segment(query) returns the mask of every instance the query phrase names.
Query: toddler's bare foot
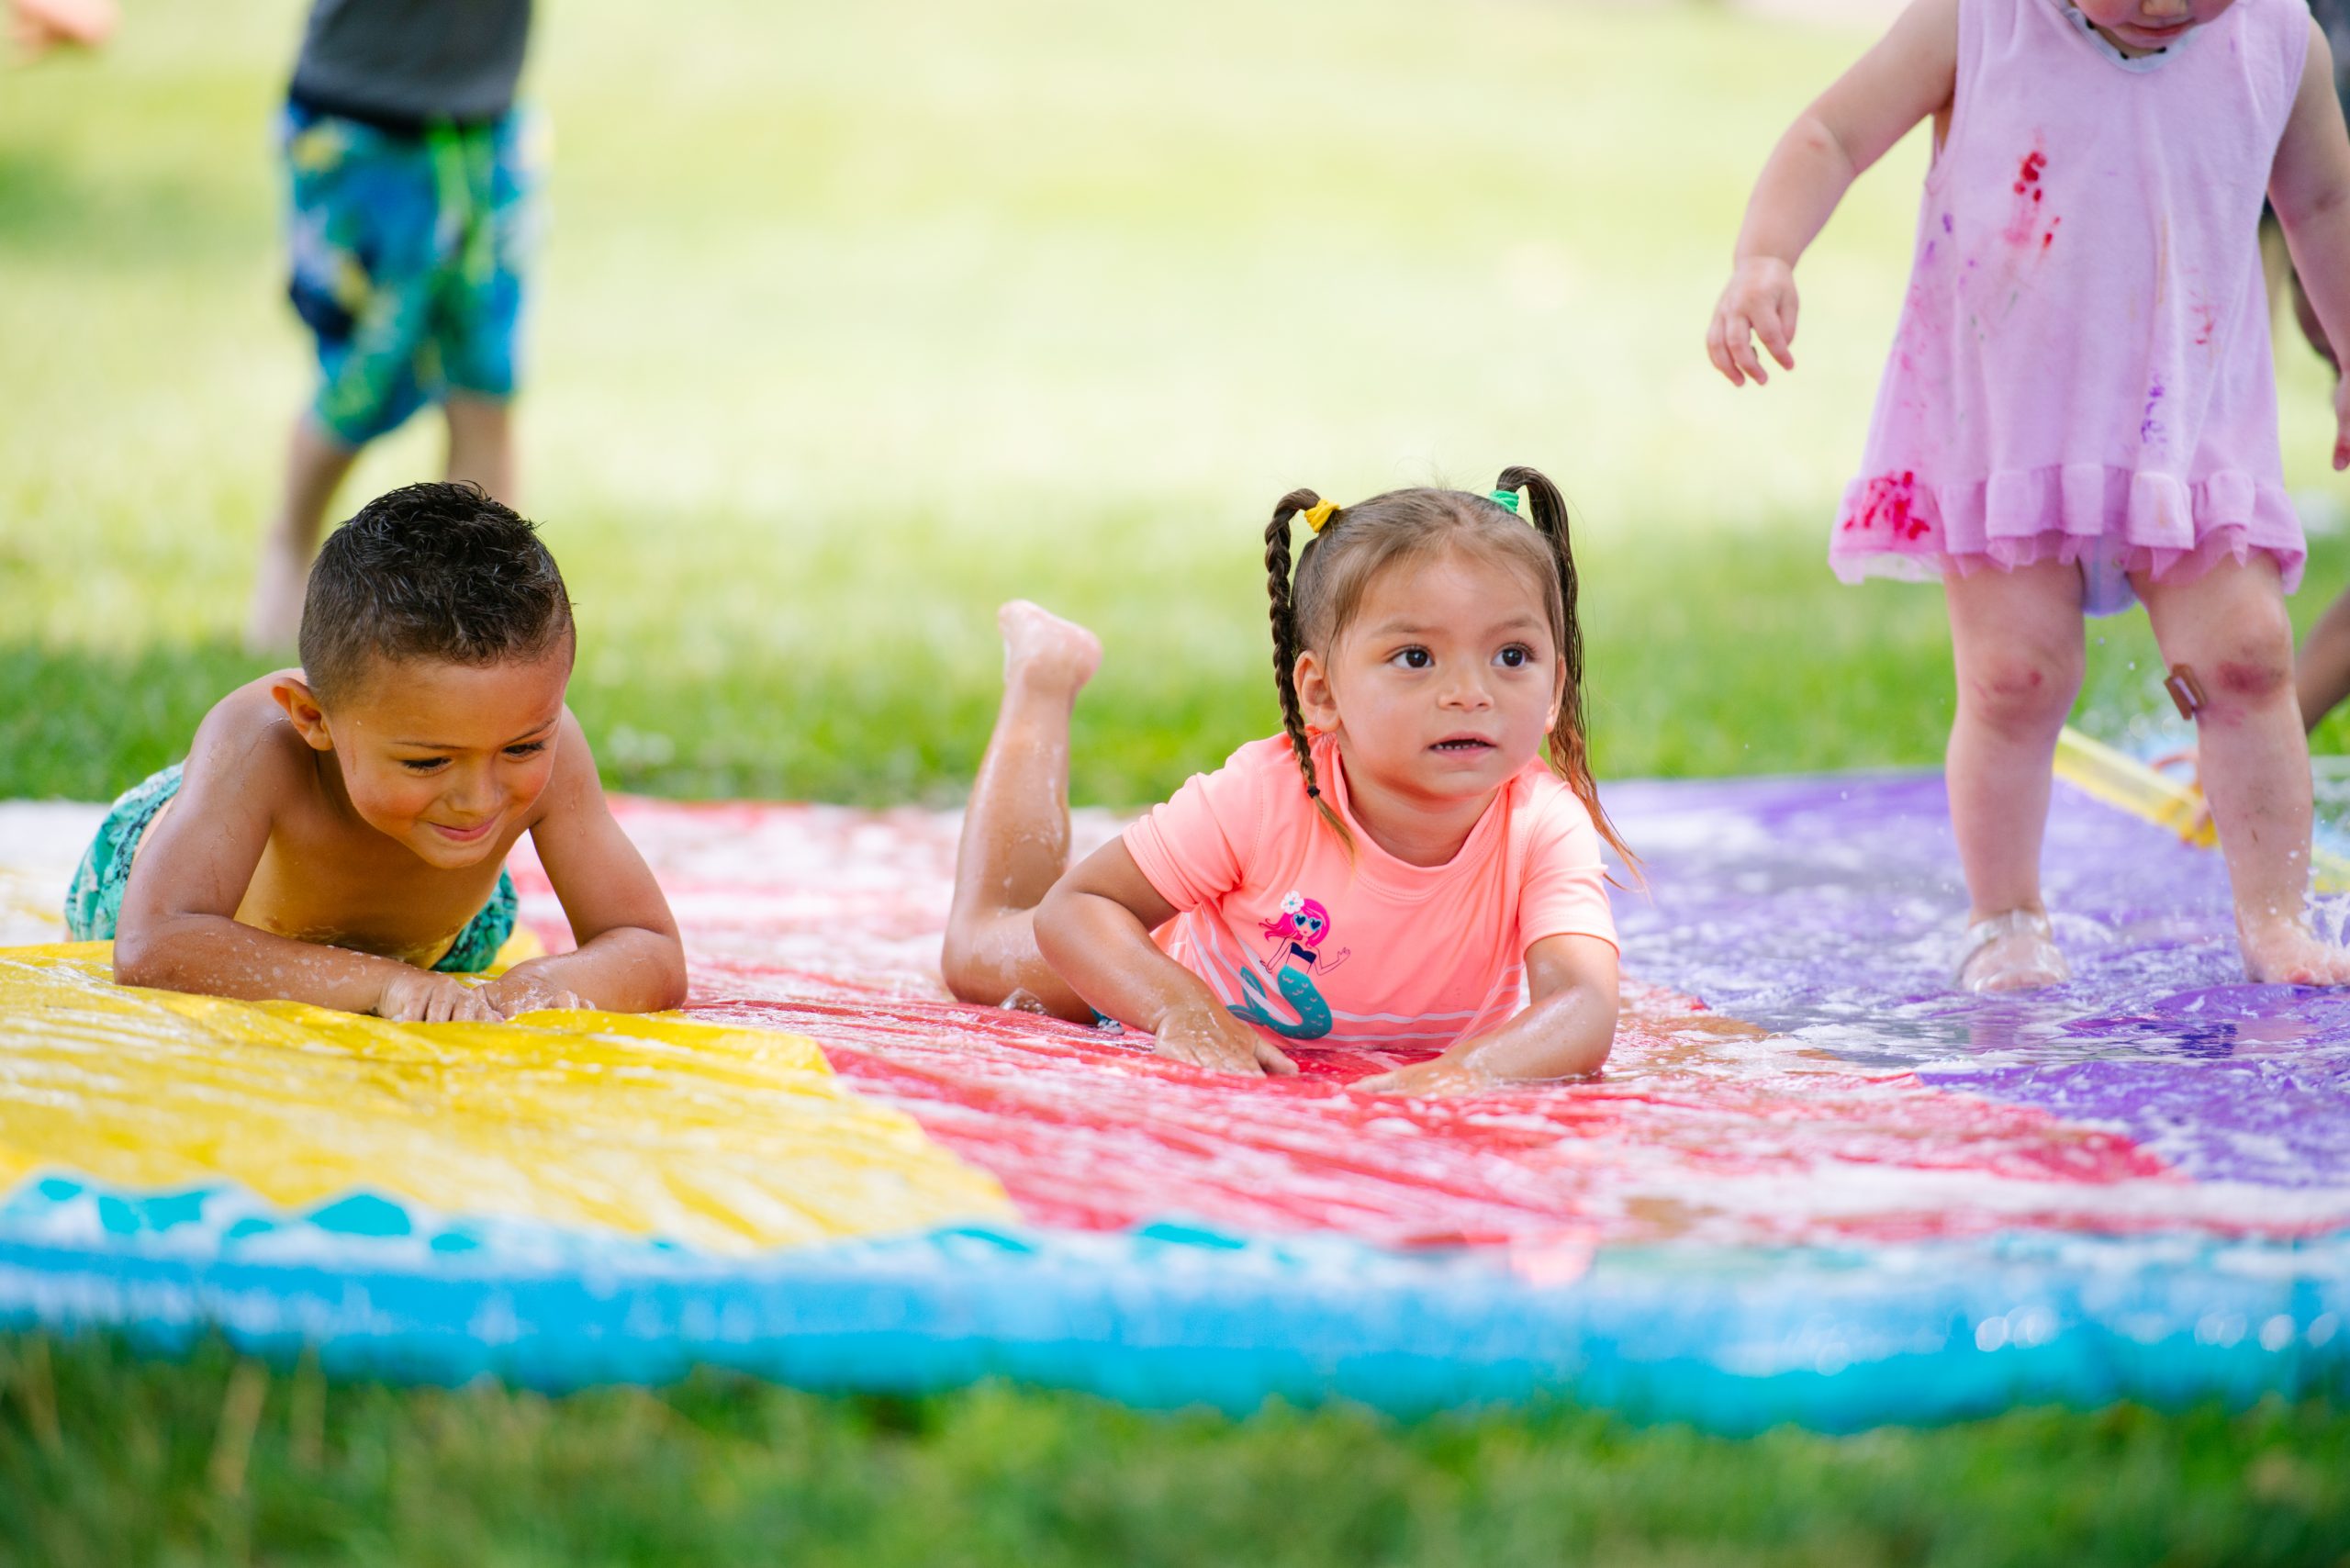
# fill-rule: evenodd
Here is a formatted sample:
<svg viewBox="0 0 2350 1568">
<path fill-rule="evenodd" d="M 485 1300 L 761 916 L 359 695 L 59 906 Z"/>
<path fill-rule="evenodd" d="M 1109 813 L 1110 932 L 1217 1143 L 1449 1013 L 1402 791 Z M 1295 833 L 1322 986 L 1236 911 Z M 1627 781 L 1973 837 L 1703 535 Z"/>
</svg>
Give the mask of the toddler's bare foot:
<svg viewBox="0 0 2350 1568">
<path fill-rule="evenodd" d="M 2054 943 L 2050 921 L 2044 913 L 2017 908 L 1970 924 L 1955 980 L 1958 989 L 1975 992 L 2003 992 L 2062 984 L 2071 980 L 2069 967 Z"/>
<path fill-rule="evenodd" d="M 1034 689 L 1064 695 L 1072 700 L 1098 669 L 1103 652 L 1099 639 L 1086 628 L 1056 616 L 1028 600 L 1013 600 L 999 609 L 999 624 L 1005 646 L 1005 677 L 1007 684 L 1023 684 Z"/>
<path fill-rule="evenodd" d="M 2247 977 L 2255 982 L 2323 986 L 2350 985 L 2350 951 L 2327 944 L 2298 921 L 2266 920 L 2256 925 L 2240 923 L 2240 942 Z"/>
<path fill-rule="evenodd" d="M 258 655 L 279 654 L 294 647 L 297 640 L 307 588 L 308 560 L 297 557 L 273 539 L 263 546 L 245 633 L 246 651 Z"/>
</svg>

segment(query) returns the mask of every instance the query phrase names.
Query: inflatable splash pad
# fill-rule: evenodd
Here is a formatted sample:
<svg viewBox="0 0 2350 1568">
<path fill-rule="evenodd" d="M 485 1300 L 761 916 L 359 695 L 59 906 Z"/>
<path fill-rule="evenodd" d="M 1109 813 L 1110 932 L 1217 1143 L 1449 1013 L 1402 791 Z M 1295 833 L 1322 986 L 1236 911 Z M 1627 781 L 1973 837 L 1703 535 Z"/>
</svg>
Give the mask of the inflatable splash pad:
<svg viewBox="0 0 2350 1568">
<path fill-rule="evenodd" d="M 27 945 L 0 951 L 0 1320 L 122 1326 L 165 1347 L 212 1328 L 263 1352 L 314 1346 L 330 1370 L 441 1382 L 489 1372 L 543 1387 L 666 1379 L 708 1361 L 815 1387 L 913 1391 L 998 1375 L 1155 1406 L 1348 1398 L 1400 1413 L 1550 1395 L 1735 1432 L 1790 1419 L 1827 1429 L 1952 1418 L 2030 1401 L 2180 1400 L 2350 1390 L 2350 995 L 2241 983 L 2219 858 L 2110 801 L 2130 792 L 2076 769 L 2100 795 L 2061 786 L 2049 837 L 2049 892 L 2078 980 L 2032 999 L 1968 999 L 1943 990 L 1961 900 L 1938 778 L 1888 776 L 1615 786 L 1609 809 L 1649 862 L 1651 893 L 1620 896 L 1629 1006 L 1613 1061 L 1599 1081 L 1432 1102 L 1366 1096 L 1348 1082 L 1406 1058 L 1305 1049 L 1297 1080 L 1232 1081 L 1158 1059 L 1136 1037 L 948 1002 L 934 973 L 957 829 L 952 816 L 811 807 L 618 802 L 684 925 L 695 981 L 688 1008 L 657 1019 L 543 1013 L 507 1025 L 396 1025 L 289 1004 L 252 1005 L 113 987 L 102 947 L 58 946 L 51 915 L 95 808 L 0 806 L 0 938 Z M 527 924 L 551 946 L 568 941 L 558 907 L 526 852 L 514 863 Z"/>
</svg>

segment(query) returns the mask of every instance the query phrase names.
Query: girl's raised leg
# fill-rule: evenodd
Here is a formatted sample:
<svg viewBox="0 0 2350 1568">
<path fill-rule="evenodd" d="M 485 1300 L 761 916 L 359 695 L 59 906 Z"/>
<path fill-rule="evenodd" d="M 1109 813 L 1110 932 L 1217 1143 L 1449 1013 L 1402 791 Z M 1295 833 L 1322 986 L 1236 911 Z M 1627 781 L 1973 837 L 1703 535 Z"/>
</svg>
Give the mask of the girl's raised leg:
<svg viewBox="0 0 2350 1568">
<path fill-rule="evenodd" d="M 2350 982 L 2350 954 L 2320 941 L 2310 929 L 2306 907 L 2312 812 L 2309 756 L 2295 682 L 2292 638 L 2277 567 L 2266 556 L 2243 563 L 2223 560 L 2194 581 L 2167 585 L 2149 580 L 2137 583 L 2165 661 L 2191 668 L 2204 698 L 2197 717 L 2200 777 L 2228 866 L 2245 969 L 2253 980 L 2331 984 Z"/>
<path fill-rule="evenodd" d="M 1022 599 L 1002 606 L 998 618 L 1005 646 L 1005 689 L 998 720 L 976 778 L 960 840 L 955 889 L 942 958 L 943 977 L 958 999 L 992 1004 L 1024 1002 L 1063 1018 L 1091 1023 L 1095 1014 L 1046 963 L 1034 938 L 1033 912 L 1066 868 L 1071 846 L 1068 798 L 1070 726 L 1075 699 L 1100 665 L 1102 646 L 1093 633 Z"/>
<path fill-rule="evenodd" d="M 1958 980 L 1968 991 L 2009 991 L 2063 982 L 2070 973 L 2052 939 L 2039 877 L 2056 741 L 2080 686 L 2085 663 L 2081 578 L 2076 566 L 2045 562 L 2003 571 L 1990 568 L 1946 577 L 1958 701 L 1946 757 L 1946 778 L 1954 833 L 1970 898 L 1970 945 Z"/>
</svg>

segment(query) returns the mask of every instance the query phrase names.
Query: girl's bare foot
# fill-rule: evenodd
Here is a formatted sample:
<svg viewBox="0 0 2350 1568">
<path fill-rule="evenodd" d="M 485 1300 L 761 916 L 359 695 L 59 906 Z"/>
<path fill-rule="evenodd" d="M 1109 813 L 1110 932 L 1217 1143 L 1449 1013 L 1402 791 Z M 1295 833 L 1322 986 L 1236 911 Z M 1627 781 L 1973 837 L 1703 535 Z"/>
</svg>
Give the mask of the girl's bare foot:
<svg viewBox="0 0 2350 1568">
<path fill-rule="evenodd" d="M 1036 691 L 1066 696 L 1072 700 L 1099 667 L 1103 654 L 1100 640 L 1086 628 L 1054 615 L 1029 600 L 1012 600 L 999 610 L 999 625 L 1005 647 L 1005 678 L 1007 686 L 1019 685 Z"/>
<path fill-rule="evenodd" d="M 2322 986 L 2350 985 L 2350 952 L 2323 941 L 2298 921 L 2270 918 L 2256 924 L 2239 921 L 2240 944 L 2247 977 L 2255 982 Z"/>
<path fill-rule="evenodd" d="M 1975 992 L 2005 992 L 2063 984 L 2071 979 L 2069 967 L 2054 943 L 2051 923 L 2044 912 L 2018 908 L 1977 921 L 1968 927 L 1955 983 L 1960 990 Z"/>
</svg>

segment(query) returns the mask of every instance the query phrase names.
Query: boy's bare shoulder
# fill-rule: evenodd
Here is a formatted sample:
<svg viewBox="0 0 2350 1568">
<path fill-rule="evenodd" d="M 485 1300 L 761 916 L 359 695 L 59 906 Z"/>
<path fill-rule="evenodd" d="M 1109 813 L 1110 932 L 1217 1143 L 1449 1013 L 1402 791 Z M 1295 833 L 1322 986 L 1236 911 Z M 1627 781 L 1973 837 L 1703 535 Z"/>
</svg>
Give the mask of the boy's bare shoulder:
<svg viewBox="0 0 2350 1568">
<path fill-rule="evenodd" d="M 186 767 L 188 787 L 257 792 L 272 800 L 283 798 L 316 782 L 311 750 L 272 693 L 274 686 L 289 676 L 299 678 L 298 669 L 268 674 L 231 691 L 214 705 L 196 729 Z"/>
</svg>

